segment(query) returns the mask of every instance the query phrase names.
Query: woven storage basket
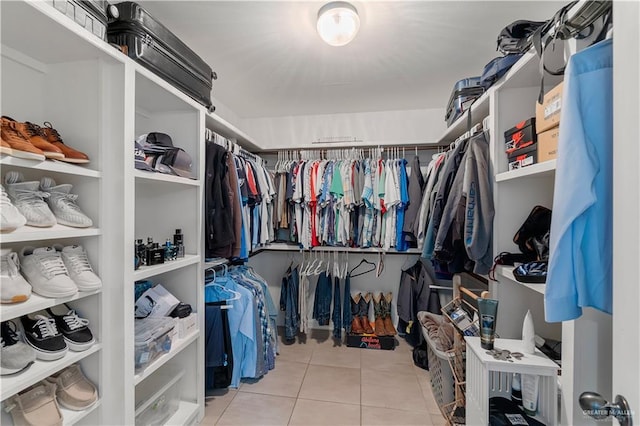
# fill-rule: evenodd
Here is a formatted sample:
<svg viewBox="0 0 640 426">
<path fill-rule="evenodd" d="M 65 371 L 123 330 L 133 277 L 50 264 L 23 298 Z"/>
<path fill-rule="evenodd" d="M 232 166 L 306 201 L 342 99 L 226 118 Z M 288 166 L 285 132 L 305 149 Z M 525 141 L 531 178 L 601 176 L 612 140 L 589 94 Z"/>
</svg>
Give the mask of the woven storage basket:
<svg viewBox="0 0 640 426">
<path fill-rule="evenodd" d="M 450 410 L 446 410 L 445 407 L 454 401 L 454 377 L 450 366 L 449 359 L 455 355 L 449 352 L 444 352 L 437 349 L 435 343 L 429 336 L 426 328 L 421 326 L 423 335 L 427 343 L 427 353 L 429 365 L 430 379 L 432 390 L 435 400 L 443 415 L 448 418 Z"/>
</svg>

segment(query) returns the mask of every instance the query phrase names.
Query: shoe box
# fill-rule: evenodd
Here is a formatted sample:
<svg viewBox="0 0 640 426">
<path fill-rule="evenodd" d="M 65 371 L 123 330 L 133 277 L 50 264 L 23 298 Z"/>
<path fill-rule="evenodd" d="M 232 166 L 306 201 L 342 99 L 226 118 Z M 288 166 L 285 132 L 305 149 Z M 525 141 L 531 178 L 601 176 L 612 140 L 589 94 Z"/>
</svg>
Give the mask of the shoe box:
<svg viewBox="0 0 640 426">
<path fill-rule="evenodd" d="M 536 103 L 536 133 L 540 134 L 543 132 L 559 125 L 561 114 L 563 83 L 560 83 L 545 94 L 543 100 L 543 104 Z"/>
<path fill-rule="evenodd" d="M 530 166 L 538 162 L 538 148 L 537 144 L 534 144 L 520 150 L 514 152 L 512 155 L 508 157 L 508 171 L 516 170 L 525 167 Z"/>
<path fill-rule="evenodd" d="M 534 117 L 521 121 L 504 133 L 505 143 L 505 151 L 508 157 L 515 155 L 521 150 L 537 143 L 537 135 L 535 129 L 536 118 Z"/>
<path fill-rule="evenodd" d="M 559 134 L 559 127 L 555 127 L 538 134 L 538 162 L 543 162 L 555 159 L 557 158 L 557 154 Z"/>
<path fill-rule="evenodd" d="M 374 334 L 347 334 L 346 339 L 347 347 L 354 347 L 364 349 L 391 350 L 395 350 L 396 340 L 394 336 L 377 336 Z"/>
</svg>

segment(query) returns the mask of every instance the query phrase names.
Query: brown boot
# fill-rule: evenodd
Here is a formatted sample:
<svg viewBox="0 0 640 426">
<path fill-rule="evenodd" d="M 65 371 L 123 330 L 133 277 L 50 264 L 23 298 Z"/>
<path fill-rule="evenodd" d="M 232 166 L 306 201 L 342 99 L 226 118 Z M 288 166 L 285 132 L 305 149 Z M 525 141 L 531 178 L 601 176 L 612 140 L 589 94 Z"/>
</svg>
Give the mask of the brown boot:
<svg viewBox="0 0 640 426">
<path fill-rule="evenodd" d="M 392 293 L 390 292 L 385 296 L 381 299 L 381 305 L 383 306 L 384 312 L 383 322 L 387 335 L 391 336 L 395 336 L 397 333 L 395 328 L 391 319 L 391 309 Z"/>
<path fill-rule="evenodd" d="M 379 293 L 373 296 L 374 307 L 375 321 L 375 334 L 378 336 L 388 336 L 384 326 L 383 316 L 382 299 L 382 293 Z"/>
<path fill-rule="evenodd" d="M 352 315 L 351 332 L 353 334 L 364 334 L 364 329 L 362 328 L 361 321 L 359 315 L 360 309 L 360 305 L 359 303 L 362 297 L 360 293 L 351 296 L 351 311 Z"/>
<path fill-rule="evenodd" d="M 372 296 L 372 293 L 366 293 L 361 299 L 359 303 L 360 307 L 360 314 L 359 312 L 361 323 L 362 328 L 364 331 L 364 333 L 371 334 L 375 333 L 371 325 L 369 319 L 369 308 Z"/>
</svg>

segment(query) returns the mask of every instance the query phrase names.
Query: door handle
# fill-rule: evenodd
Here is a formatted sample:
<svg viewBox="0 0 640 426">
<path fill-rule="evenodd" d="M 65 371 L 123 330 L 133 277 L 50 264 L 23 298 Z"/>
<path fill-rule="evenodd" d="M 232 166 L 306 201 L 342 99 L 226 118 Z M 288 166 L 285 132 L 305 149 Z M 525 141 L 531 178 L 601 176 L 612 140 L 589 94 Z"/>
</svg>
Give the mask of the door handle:
<svg viewBox="0 0 640 426">
<path fill-rule="evenodd" d="M 612 416 L 616 418 L 621 426 L 633 426 L 631 409 L 626 398 L 620 395 L 616 395 L 615 402 L 611 403 L 605 400 L 600 394 L 593 392 L 583 392 L 579 398 L 579 404 L 586 414 L 597 420 L 605 419 L 610 416 Z"/>
</svg>

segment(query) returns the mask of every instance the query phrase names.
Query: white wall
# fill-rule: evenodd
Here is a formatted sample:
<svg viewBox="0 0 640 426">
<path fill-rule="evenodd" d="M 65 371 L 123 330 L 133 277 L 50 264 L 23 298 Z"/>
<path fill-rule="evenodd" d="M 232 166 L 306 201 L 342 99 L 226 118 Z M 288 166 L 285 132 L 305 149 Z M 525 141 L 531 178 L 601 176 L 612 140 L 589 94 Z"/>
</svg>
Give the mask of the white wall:
<svg viewBox="0 0 640 426">
<path fill-rule="evenodd" d="M 402 144 L 415 143 L 433 143 L 442 135 L 446 128 L 444 117 L 444 109 L 421 109 L 419 110 L 406 110 L 314 115 L 308 115 L 243 119 L 240 126 L 245 132 L 255 138 L 264 149 L 272 149 L 311 146 L 312 142 L 321 138 L 334 137 L 347 137 L 356 138 L 367 144 L 390 143 Z"/>
</svg>

